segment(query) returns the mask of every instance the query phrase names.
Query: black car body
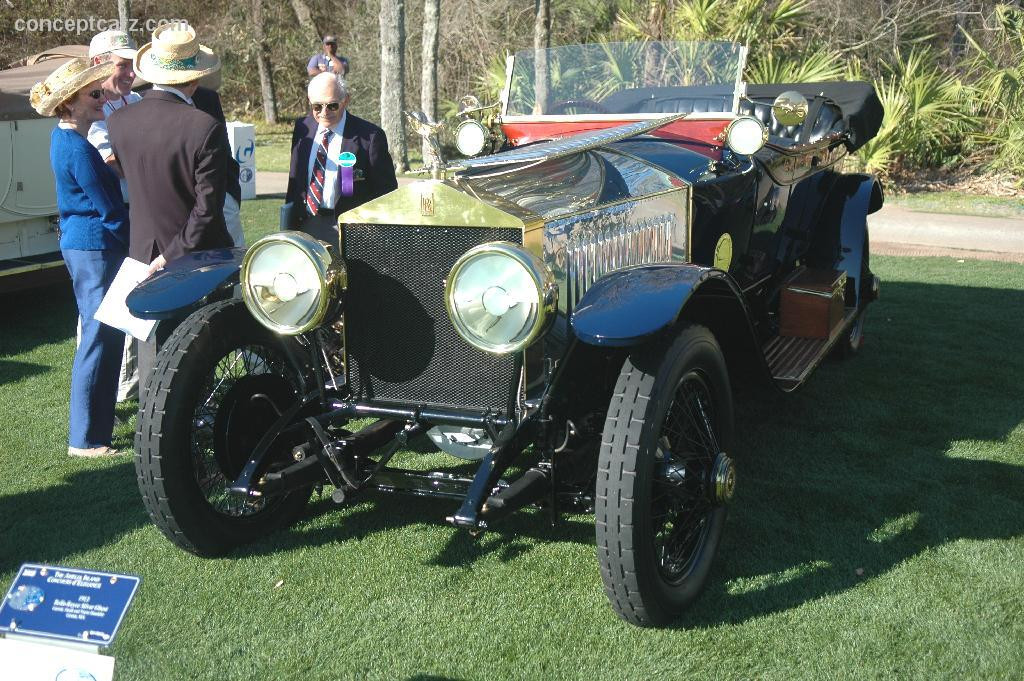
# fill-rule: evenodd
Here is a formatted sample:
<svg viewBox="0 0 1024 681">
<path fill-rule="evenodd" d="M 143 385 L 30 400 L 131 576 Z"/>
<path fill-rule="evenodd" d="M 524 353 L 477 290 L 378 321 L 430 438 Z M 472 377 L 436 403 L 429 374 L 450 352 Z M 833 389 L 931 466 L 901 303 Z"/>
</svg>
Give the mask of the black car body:
<svg viewBox="0 0 1024 681">
<path fill-rule="evenodd" d="M 620 616 L 641 626 L 666 624 L 695 598 L 708 574 L 737 477 L 731 454 L 732 385 L 740 376 L 795 390 L 828 353 L 852 355 L 860 346 L 866 306 L 878 296 L 878 279 L 870 272 L 866 216 L 882 204 L 881 185 L 871 176 L 841 172 L 845 157 L 877 132 L 882 110 L 870 86 L 856 82 L 746 87 L 738 78 L 746 52 L 730 43 L 555 47 L 542 61 L 531 50 L 512 59 L 498 122 L 500 152 L 434 167 L 434 178 L 415 182 L 341 215 L 339 244 L 326 244 L 292 231 L 268 236 L 243 252 L 221 251 L 189 255 L 135 291 L 129 304 L 140 317 L 172 317 L 208 301 L 240 279 L 244 300 L 223 300 L 197 309 L 166 342 L 142 405 L 136 445 L 140 485 L 153 521 L 179 546 L 202 555 L 218 554 L 292 520 L 317 484 L 332 486 L 338 503 L 372 489 L 454 499 L 448 522 L 477 533 L 524 505 L 594 511 L 599 559 L 608 596 Z M 393 454 L 424 433 L 439 449 L 478 464 L 472 476 L 389 467 Z M 608 86 L 609 65 L 628 63 L 637 71 L 654 62 L 662 70 Z M 542 69 L 563 74 L 547 94 L 532 80 Z"/>
</svg>

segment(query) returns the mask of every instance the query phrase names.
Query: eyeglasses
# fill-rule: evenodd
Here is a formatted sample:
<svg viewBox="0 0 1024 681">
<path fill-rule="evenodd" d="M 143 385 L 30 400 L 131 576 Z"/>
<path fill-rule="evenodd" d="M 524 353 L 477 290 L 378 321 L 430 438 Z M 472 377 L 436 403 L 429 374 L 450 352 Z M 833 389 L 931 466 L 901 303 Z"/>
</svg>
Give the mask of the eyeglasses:
<svg viewBox="0 0 1024 681">
<path fill-rule="evenodd" d="M 87 93 L 86 92 L 87 96 L 95 100 L 99 99 L 103 96 L 102 90 L 92 90 Z"/>
<path fill-rule="evenodd" d="M 314 113 L 320 113 L 322 109 L 326 108 L 328 111 L 335 112 L 339 110 L 340 106 L 340 102 L 330 102 L 325 104 L 319 103 L 313 103 L 311 107 Z"/>
</svg>

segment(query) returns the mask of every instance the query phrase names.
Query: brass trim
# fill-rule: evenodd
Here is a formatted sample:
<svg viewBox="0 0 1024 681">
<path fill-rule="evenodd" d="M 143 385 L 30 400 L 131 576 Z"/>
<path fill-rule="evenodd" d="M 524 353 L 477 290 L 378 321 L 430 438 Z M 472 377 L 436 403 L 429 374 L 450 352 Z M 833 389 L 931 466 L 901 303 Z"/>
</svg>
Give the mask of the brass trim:
<svg viewBox="0 0 1024 681">
<path fill-rule="evenodd" d="M 713 259 L 713 266 L 717 269 L 728 272 L 732 263 L 733 255 L 733 242 L 730 233 L 726 232 L 719 237 L 715 247 Z"/>
<path fill-rule="evenodd" d="M 449 318 L 459 335 L 467 342 L 477 348 L 492 354 L 501 355 L 514 353 L 524 349 L 537 340 L 547 329 L 557 310 L 558 289 L 554 276 L 549 267 L 538 258 L 518 245 L 510 242 L 498 241 L 479 245 L 470 249 L 457 260 L 450 271 L 445 284 L 445 304 Z M 537 290 L 537 312 L 536 319 L 530 332 L 520 341 L 503 344 L 490 344 L 483 342 L 468 329 L 456 312 L 454 300 L 454 288 L 460 270 L 469 262 L 481 254 L 497 253 L 513 259 L 525 267 L 532 277 Z"/>
<path fill-rule="evenodd" d="M 765 145 L 769 138 L 769 131 L 762 121 L 753 116 L 743 115 L 736 118 L 728 124 L 719 136 L 727 148 L 734 153 L 744 156 L 751 156 L 761 150 Z M 735 150 L 729 142 L 729 137 L 735 126 L 744 120 L 752 120 L 761 128 L 761 143 L 757 150 L 749 153 L 740 152 Z"/>
<path fill-rule="evenodd" d="M 507 202 L 499 207 L 496 199 L 481 192 L 466 193 L 464 186 L 452 180 L 426 179 L 411 183 L 339 215 L 339 231 L 344 231 L 340 226 L 365 223 L 419 226 L 490 228 L 525 228 L 527 223 L 536 220 L 535 216 Z M 421 197 L 425 192 L 433 195 L 433 214 L 422 215 Z"/>
<path fill-rule="evenodd" d="M 268 235 L 255 242 L 246 252 L 241 265 L 240 280 L 243 301 L 255 319 L 265 327 L 277 333 L 285 335 L 299 335 L 315 328 L 323 321 L 329 308 L 338 298 L 341 290 L 347 287 L 347 274 L 343 261 L 333 256 L 329 245 L 304 233 L 295 231 L 283 231 Z M 265 245 L 273 242 L 283 242 L 296 247 L 313 265 L 317 272 L 320 285 L 320 293 L 315 311 L 307 322 L 298 326 L 277 324 L 267 317 L 257 301 L 253 299 L 248 280 L 253 261 Z"/>
</svg>

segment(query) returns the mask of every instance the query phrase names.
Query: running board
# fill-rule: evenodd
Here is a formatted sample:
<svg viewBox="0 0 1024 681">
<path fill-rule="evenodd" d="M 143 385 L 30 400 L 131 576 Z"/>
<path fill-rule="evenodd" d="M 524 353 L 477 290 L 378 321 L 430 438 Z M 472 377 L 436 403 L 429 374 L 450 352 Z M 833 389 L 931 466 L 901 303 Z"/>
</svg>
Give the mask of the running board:
<svg viewBox="0 0 1024 681">
<path fill-rule="evenodd" d="M 799 386 L 828 353 L 841 335 L 847 332 L 857 313 L 856 308 L 847 308 L 841 323 L 837 324 L 828 338 L 810 338 L 775 336 L 763 346 L 764 356 L 773 377 L 782 389 L 788 392 Z"/>
</svg>

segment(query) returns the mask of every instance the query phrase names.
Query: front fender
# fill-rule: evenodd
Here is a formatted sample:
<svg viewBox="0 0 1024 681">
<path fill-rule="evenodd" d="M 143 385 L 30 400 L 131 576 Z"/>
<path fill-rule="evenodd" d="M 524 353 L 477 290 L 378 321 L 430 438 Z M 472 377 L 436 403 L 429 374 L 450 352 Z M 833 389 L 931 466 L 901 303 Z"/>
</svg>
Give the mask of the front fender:
<svg viewBox="0 0 1024 681">
<path fill-rule="evenodd" d="M 127 297 L 126 304 L 131 314 L 143 319 L 166 319 L 179 316 L 200 305 L 205 298 L 218 289 L 231 287 L 238 282 L 238 275 L 245 252 L 244 248 L 203 250 L 190 253 L 167 264 L 163 270 L 139 284 Z"/>
<path fill-rule="evenodd" d="M 675 323 L 681 311 L 696 290 L 705 282 L 714 279 L 729 280 L 724 272 L 703 266 L 680 263 L 675 264 L 645 265 L 626 269 L 607 275 L 596 282 L 585 294 L 571 317 L 571 324 L 576 337 L 585 344 L 615 347 L 627 347 L 639 344 Z"/>
</svg>

